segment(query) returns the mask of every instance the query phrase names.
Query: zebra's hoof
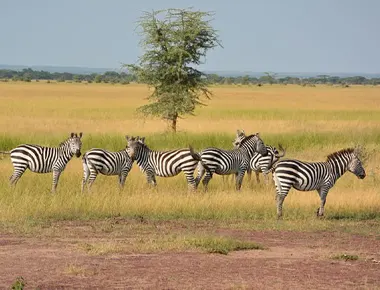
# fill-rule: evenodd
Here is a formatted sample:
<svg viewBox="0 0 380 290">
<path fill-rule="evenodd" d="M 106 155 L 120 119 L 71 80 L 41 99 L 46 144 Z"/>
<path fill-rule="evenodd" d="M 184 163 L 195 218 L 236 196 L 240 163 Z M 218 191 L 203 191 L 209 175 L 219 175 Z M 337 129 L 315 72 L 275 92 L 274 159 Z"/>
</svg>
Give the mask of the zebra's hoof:
<svg viewBox="0 0 380 290">
<path fill-rule="evenodd" d="M 318 213 L 320 212 L 320 208 L 318 208 L 316 213 L 317 217 L 321 218 L 322 217 L 325 215 L 322 213 L 323 214 Z"/>
</svg>

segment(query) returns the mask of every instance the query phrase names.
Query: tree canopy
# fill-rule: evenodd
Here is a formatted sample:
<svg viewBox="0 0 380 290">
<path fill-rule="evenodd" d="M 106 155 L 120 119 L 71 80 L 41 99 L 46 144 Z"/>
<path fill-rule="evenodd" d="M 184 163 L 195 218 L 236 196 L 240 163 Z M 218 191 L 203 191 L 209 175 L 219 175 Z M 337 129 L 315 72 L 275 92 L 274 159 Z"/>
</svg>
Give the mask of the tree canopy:
<svg viewBox="0 0 380 290">
<path fill-rule="evenodd" d="M 147 84 L 154 89 L 148 99 L 150 103 L 137 109 L 145 116 L 150 115 L 170 121 L 172 131 L 176 131 L 178 118 L 187 114 L 194 114 L 195 107 L 203 104 L 201 98 L 210 98 L 211 94 L 207 87 L 206 75 L 196 68 L 204 61 L 207 51 L 221 45 L 216 31 L 211 25 L 213 14 L 209 12 L 195 11 L 191 9 L 169 9 L 144 13 L 138 23 L 141 30 L 142 39 L 140 44 L 145 51 L 136 64 L 127 65 L 128 69 L 137 76 L 139 81 Z"/>
</svg>

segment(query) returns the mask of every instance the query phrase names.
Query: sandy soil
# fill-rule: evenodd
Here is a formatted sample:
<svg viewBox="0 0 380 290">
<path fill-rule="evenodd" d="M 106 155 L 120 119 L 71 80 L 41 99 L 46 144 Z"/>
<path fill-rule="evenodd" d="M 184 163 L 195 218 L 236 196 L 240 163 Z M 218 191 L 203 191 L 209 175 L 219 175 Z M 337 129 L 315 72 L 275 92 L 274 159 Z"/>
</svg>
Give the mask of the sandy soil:
<svg viewBox="0 0 380 290">
<path fill-rule="evenodd" d="M 380 288 L 380 238 L 373 236 L 364 236 L 333 232 L 300 232 L 235 230 L 222 228 L 212 229 L 215 234 L 261 243 L 268 249 L 231 252 L 227 255 L 205 253 L 200 250 L 154 252 L 146 254 L 120 252 L 103 255 L 91 255 L 78 249 L 78 243 L 102 241 L 107 240 L 108 232 L 93 232 L 93 227 L 78 222 L 61 225 L 58 236 L 50 237 L 43 235 L 23 235 L 4 233 L 0 234 L 0 288 L 8 289 L 19 275 L 27 282 L 25 289 L 198 289 L 339 289 L 357 288 L 366 289 Z M 345 253 L 359 255 L 359 260 L 334 260 L 332 256 Z M 118 239 L 130 238 L 130 233 L 119 233 Z"/>
</svg>

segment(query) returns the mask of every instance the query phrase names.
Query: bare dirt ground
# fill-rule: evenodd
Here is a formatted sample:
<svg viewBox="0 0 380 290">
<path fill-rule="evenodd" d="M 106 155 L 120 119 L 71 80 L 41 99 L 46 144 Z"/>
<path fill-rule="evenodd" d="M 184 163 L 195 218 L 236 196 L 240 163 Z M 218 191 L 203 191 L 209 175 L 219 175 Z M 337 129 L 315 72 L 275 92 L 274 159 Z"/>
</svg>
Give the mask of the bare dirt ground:
<svg viewBox="0 0 380 290">
<path fill-rule="evenodd" d="M 118 251 L 100 254 L 90 254 L 77 245 L 100 243 L 110 238 L 121 240 L 131 240 L 134 230 L 140 238 L 148 238 L 149 229 L 130 227 L 131 231 L 125 231 L 115 228 L 111 230 L 96 230 L 93 223 L 81 222 L 61 222 L 33 234 L 0 233 L 0 289 L 9 289 L 18 276 L 22 276 L 27 283 L 25 289 L 206 289 L 346 289 L 350 288 L 371 289 L 380 289 L 380 239 L 376 236 L 364 236 L 338 232 L 307 232 L 239 230 L 207 225 L 199 226 L 204 230 L 212 230 L 213 234 L 235 238 L 246 241 L 253 241 L 261 244 L 267 249 L 230 252 L 228 255 L 210 254 L 198 249 L 152 251 L 147 253 L 128 251 Z M 172 232 L 176 230 L 182 231 L 187 225 L 161 223 L 155 226 L 155 230 L 165 235 L 167 230 Z M 330 257 L 346 253 L 359 256 L 358 260 L 337 260 Z M 119 221 L 124 227 L 131 221 Z"/>
</svg>

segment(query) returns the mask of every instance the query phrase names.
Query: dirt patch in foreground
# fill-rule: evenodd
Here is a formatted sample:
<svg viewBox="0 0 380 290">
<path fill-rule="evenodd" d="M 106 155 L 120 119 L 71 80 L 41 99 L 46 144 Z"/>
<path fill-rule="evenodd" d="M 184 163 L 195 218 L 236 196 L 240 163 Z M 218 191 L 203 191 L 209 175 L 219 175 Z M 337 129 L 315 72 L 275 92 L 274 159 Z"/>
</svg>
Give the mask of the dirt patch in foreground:
<svg viewBox="0 0 380 290">
<path fill-rule="evenodd" d="M 265 246 L 267 250 L 254 250 L 234 252 L 225 255 L 204 253 L 200 250 L 150 252 L 146 254 L 121 251 L 103 254 L 91 254 L 80 249 L 78 245 L 105 241 L 111 236 L 121 240 L 127 240 L 134 236 L 130 231 L 109 232 L 105 231 L 94 231 L 94 227 L 83 223 L 71 224 L 61 224 L 60 228 L 51 235 L 32 236 L 9 234 L 0 234 L 0 289 L 9 288 L 18 276 L 22 276 L 27 282 L 27 289 L 71 289 L 75 288 L 96 289 L 254 289 L 274 288 L 279 289 L 319 289 L 380 288 L 380 240 L 376 237 L 330 232 L 303 233 L 295 232 L 234 230 L 221 228 L 212 228 L 213 234 L 237 238 L 241 240 L 258 242 Z M 342 254 L 358 255 L 358 260 L 335 260 L 330 257 Z M 170 224 L 170 231 L 183 230 L 183 226 Z M 149 233 L 143 229 L 144 234 L 140 238 L 146 238 Z M 207 230 L 207 225 L 202 228 Z"/>
</svg>

